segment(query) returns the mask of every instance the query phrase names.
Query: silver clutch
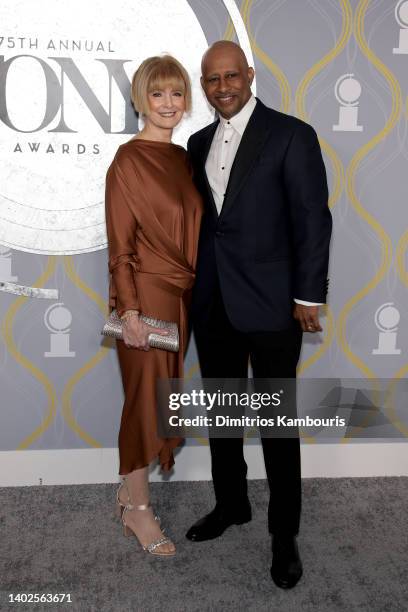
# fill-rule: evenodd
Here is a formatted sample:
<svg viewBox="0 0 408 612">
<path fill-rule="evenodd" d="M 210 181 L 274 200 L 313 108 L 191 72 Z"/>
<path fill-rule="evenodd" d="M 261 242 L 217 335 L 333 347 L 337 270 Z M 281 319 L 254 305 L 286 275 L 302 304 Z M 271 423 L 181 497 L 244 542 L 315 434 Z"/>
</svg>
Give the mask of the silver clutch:
<svg viewBox="0 0 408 612">
<path fill-rule="evenodd" d="M 175 352 L 179 352 L 179 338 L 178 327 L 175 322 L 170 322 L 146 316 L 142 314 L 139 314 L 139 319 L 149 326 L 168 331 L 168 335 L 164 336 L 153 332 L 148 335 L 148 342 L 150 347 Z M 118 315 L 116 310 L 114 309 L 105 323 L 101 333 L 106 336 L 118 339 L 123 340 L 122 321 Z"/>
</svg>

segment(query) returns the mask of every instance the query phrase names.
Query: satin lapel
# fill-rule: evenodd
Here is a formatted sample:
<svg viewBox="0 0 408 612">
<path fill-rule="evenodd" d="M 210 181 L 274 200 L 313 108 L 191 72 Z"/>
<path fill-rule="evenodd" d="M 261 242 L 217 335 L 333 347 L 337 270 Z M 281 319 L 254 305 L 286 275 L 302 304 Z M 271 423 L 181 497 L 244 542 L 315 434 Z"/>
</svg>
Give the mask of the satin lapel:
<svg viewBox="0 0 408 612">
<path fill-rule="evenodd" d="M 207 198 L 210 203 L 212 210 L 214 215 L 218 218 L 218 213 L 217 209 L 212 192 L 208 179 L 206 171 L 205 166 L 211 145 L 214 135 L 219 123 L 219 119 L 215 123 L 210 126 L 211 128 L 208 135 L 205 140 L 202 152 L 202 166 L 201 170 L 203 174 L 203 179 L 207 192 Z"/>
<path fill-rule="evenodd" d="M 252 167 L 259 156 L 260 152 L 270 133 L 270 127 L 264 117 L 263 105 L 258 101 L 245 129 L 232 166 L 223 205 L 220 217 L 229 209 L 242 187 Z"/>
</svg>

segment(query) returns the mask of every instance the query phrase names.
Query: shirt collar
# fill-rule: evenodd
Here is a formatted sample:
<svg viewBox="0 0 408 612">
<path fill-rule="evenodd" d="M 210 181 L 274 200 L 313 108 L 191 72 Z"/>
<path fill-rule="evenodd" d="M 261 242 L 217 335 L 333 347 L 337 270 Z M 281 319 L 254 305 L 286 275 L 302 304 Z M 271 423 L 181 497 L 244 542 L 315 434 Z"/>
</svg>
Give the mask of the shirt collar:
<svg viewBox="0 0 408 612">
<path fill-rule="evenodd" d="M 250 117 L 251 116 L 256 105 L 256 98 L 252 94 L 248 101 L 238 113 L 229 119 L 224 118 L 220 115 L 220 123 L 223 128 L 228 122 L 240 135 L 242 137 Z"/>
</svg>

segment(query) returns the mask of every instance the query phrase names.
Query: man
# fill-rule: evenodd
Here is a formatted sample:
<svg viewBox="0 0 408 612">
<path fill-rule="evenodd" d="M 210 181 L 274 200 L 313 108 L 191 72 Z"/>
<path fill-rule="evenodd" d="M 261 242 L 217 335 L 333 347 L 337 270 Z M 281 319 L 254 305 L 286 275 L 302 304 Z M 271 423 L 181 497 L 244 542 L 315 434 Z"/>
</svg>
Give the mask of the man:
<svg viewBox="0 0 408 612">
<path fill-rule="evenodd" d="M 206 208 L 202 224 L 192 310 L 193 326 L 203 378 L 247 378 L 250 357 L 254 378 L 295 378 L 303 331 L 314 332 L 321 331 L 318 308 L 326 296 L 329 246 L 332 222 L 328 206 L 327 180 L 318 139 L 313 128 L 300 120 L 268 108 L 250 92 L 254 73 L 240 47 L 230 41 L 217 41 L 203 56 L 201 83 L 208 101 L 219 114 L 218 120 L 191 136 L 188 144 L 197 186 L 203 197 Z M 275 583 L 282 588 L 292 588 L 303 573 L 297 545 L 301 504 L 300 447 L 298 438 L 262 438 L 262 442 L 266 471 L 271 494 L 268 513 L 269 530 L 273 537 L 271 574 Z M 247 467 L 244 459 L 242 438 L 210 438 L 213 480 L 216 500 L 215 509 L 190 528 L 186 535 L 193 542 L 219 537 L 230 525 L 248 522 L 251 518 L 246 479 Z"/>
</svg>

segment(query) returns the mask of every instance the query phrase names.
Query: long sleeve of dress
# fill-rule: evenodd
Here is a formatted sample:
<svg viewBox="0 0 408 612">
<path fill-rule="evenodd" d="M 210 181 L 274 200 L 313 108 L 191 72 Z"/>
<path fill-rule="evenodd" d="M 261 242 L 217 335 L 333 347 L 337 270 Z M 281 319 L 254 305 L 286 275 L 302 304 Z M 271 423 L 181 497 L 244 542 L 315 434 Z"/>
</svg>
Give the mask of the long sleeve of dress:
<svg viewBox="0 0 408 612">
<path fill-rule="evenodd" d="M 137 253 L 137 233 L 138 223 L 129 205 L 133 196 L 126 179 L 126 173 L 132 170 L 127 163 L 120 162 L 115 158 L 108 171 L 106 179 L 105 204 L 105 209 L 109 256 L 108 265 L 110 275 L 109 294 L 109 304 L 111 308 L 116 308 L 119 316 L 129 309 L 141 310 L 136 289 L 134 276 L 137 271 L 138 260 Z"/>
</svg>

